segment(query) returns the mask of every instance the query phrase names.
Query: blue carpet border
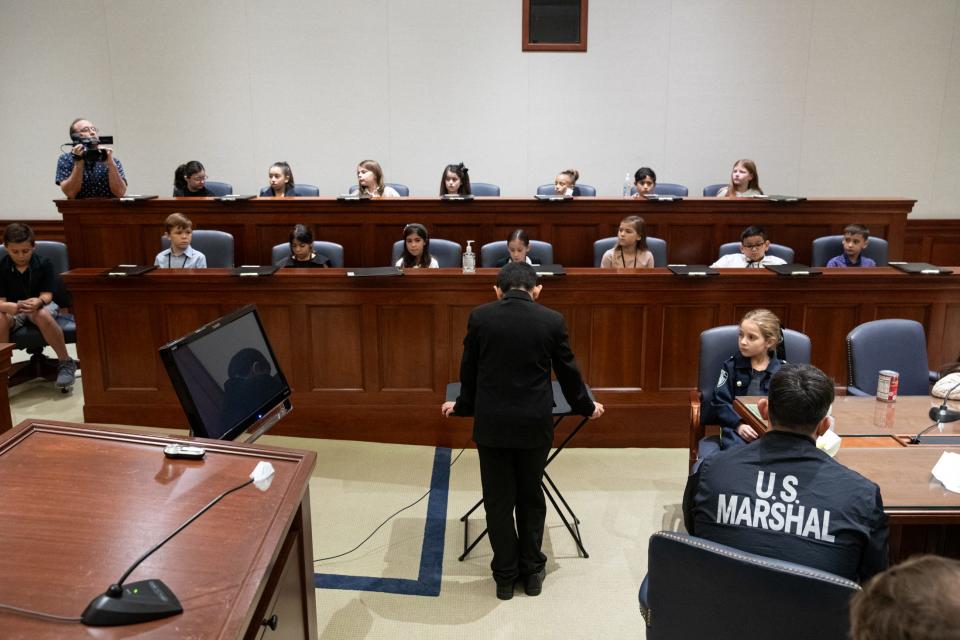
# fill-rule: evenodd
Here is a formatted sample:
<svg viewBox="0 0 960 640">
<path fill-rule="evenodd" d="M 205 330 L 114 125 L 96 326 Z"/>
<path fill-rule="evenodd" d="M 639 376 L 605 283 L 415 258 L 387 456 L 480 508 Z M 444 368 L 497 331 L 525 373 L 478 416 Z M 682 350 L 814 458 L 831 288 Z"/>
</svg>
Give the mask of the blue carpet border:
<svg viewBox="0 0 960 640">
<path fill-rule="evenodd" d="M 428 596 L 436 597 L 440 594 L 443 563 L 446 517 L 449 488 L 451 448 L 436 447 L 435 451 L 424 531 L 424 538 L 417 580 L 407 579 L 314 573 L 315 588 L 370 591 L 407 595 Z"/>
</svg>

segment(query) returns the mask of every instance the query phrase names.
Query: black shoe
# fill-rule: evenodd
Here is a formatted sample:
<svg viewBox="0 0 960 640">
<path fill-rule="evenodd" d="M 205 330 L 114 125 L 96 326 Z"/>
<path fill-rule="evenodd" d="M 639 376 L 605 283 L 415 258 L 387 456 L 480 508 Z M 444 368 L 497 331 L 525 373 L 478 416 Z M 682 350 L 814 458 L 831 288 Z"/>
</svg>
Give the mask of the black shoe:
<svg viewBox="0 0 960 640">
<path fill-rule="evenodd" d="M 498 599 L 503 600 L 511 600 L 514 594 L 514 582 L 506 583 L 496 582 L 496 594 Z"/>
<path fill-rule="evenodd" d="M 536 573 L 526 576 L 524 583 L 525 591 L 526 595 L 531 596 L 538 596 L 542 590 L 542 585 L 545 578 L 545 568 Z"/>
</svg>

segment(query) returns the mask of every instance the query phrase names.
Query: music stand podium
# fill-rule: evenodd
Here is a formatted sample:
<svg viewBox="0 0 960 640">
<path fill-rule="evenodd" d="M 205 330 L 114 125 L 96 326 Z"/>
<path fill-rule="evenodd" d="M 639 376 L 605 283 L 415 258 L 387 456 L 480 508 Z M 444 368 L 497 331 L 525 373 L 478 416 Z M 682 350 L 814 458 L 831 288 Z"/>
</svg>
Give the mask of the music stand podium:
<svg viewBox="0 0 960 640">
<path fill-rule="evenodd" d="M 584 547 L 579 529 L 580 520 L 573 511 L 548 473 L 546 469 L 587 422 L 590 418 L 574 414 L 557 381 L 553 379 L 552 384 L 554 403 L 552 412 L 555 429 L 565 417 L 576 416 L 582 419 L 548 457 L 545 463 L 541 487 L 576 544 L 579 554 L 586 559 L 590 556 Z M 471 543 L 469 533 L 469 516 L 484 503 L 482 498 L 459 519 L 464 523 L 464 549 L 458 560 L 463 561 L 488 532 L 486 527 Z M 445 401 L 455 401 L 460 394 L 460 382 L 453 382 L 446 386 Z M 585 385 L 591 400 L 595 400 L 589 386 Z M 557 501 L 557 498 L 569 514 L 569 520 Z"/>
</svg>

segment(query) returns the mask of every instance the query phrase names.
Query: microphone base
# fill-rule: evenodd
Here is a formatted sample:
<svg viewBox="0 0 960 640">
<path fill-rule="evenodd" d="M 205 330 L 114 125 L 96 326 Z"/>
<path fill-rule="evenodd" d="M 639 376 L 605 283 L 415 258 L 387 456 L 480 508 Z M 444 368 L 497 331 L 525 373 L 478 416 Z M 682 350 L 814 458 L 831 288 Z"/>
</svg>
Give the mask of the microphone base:
<svg viewBox="0 0 960 640">
<path fill-rule="evenodd" d="M 183 612 L 183 608 L 171 590 L 161 580 L 151 579 L 123 585 L 120 596 L 111 596 L 109 591 L 96 597 L 83 612 L 81 620 L 86 626 L 114 626 L 140 623 L 176 615 Z"/>
</svg>

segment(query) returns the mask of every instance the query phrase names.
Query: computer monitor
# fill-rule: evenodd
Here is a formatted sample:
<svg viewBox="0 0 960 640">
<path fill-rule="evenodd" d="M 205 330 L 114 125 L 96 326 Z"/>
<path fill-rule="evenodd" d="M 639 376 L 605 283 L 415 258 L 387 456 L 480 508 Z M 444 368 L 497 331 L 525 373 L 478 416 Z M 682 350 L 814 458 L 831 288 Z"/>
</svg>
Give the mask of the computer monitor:
<svg viewBox="0 0 960 640">
<path fill-rule="evenodd" d="M 291 409 L 289 385 L 278 364 L 254 305 L 248 305 L 161 347 L 160 354 L 177 395 L 190 423 L 192 435 L 206 438 L 232 440 L 249 430 L 253 432 L 248 442 L 265 432 Z"/>
</svg>

